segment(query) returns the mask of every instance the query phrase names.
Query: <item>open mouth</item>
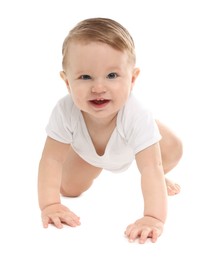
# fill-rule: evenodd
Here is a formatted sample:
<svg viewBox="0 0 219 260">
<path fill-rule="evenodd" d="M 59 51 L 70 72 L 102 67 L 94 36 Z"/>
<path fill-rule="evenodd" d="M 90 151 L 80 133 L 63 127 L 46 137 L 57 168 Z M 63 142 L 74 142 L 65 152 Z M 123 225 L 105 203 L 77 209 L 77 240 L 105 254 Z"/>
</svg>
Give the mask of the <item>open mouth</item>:
<svg viewBox="0 0 219 260">
<path fill-rule="evenodd" d="M 97 106 L 105 105 L 105 104 L 109 103 L 110 100 L 106 99 L 93 99 L 95 100 L 90 100 L 91 103 Z"/>
</svg>

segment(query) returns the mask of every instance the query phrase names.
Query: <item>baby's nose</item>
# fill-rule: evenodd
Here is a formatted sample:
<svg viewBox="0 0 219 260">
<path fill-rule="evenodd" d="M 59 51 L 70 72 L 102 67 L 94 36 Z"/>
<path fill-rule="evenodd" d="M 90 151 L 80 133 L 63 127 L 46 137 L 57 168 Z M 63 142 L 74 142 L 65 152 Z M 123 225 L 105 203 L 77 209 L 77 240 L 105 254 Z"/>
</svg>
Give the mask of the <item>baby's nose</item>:
<svg viewBox="0 0 219 260">
<path fill-rule="evenodd" d="M 93 83 L 92 90 L 90 90 L 94 93 L 105 93 L 106 91 L 106 86 L 105 86 L 103 81 L 99 80 L 95 81 Z"/>
</svg>

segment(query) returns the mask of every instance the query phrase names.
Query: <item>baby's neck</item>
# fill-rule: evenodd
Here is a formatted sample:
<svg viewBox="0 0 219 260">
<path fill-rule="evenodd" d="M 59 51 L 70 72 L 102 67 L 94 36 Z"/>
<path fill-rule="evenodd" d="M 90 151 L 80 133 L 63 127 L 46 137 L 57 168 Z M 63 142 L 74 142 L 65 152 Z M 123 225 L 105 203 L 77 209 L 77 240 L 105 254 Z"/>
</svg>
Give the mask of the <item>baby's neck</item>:
<svg viewBox="0 0 219 260">
<path fill-rule="evenodd" d="M 118 113 L 117 113 L 105 118 L 98 118 L 86 113 L 82 112 L 83 117 L 86 124 L 88 128 L 91 127 L 94 129 L 96 128 L 97 129 L 108 128 L 114 126 L 113 128 L 115 128 L 116 124 L 117 116 Z"/>
</svg>

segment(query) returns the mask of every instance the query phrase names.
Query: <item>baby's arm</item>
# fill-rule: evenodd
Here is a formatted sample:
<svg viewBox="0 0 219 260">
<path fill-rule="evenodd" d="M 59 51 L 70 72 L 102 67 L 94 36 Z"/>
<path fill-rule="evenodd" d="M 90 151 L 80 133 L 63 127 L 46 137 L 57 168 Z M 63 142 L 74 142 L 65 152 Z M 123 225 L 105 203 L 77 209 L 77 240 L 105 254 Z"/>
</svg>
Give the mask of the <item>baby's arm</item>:
<svg viewBox="0 0 219 260">
<path fill-rule="evenodd" d="M 166 219 L 167 211 L 167 192 L 160 151 L 159 144 L 157 143 L 140 152 L 136 156 L 136 160 L 139 170 L 141 174 L 141 184 L 144 201 L 144 217 L 138 220 L 134 223 L 128 226 L 125 233 L 131 242 L 135 240 L 135 239 L 139 237 L 139 242 L 144 243 L 149 237 L 152 239 L 152 243 L 156 241 L 163 231 L 163 227 Z"/>
<path fill-rule="evenodd" d="M 80 224 L 78 217 L 66 207 L 61 204 L 60 194 L 60 190 L 62 173 L 62 167 L 70 147 L 70 144 L 64 144 L 53 139 L 49 137 L 47 137 L 41 159 L 39 164 L 38 183 L 38 194 L 39 206 L 42 212 L 42 221 L 44 227 L 48 227 L 48 223 L 53 223 L 56 227 L 61 228 L 63 222 L 71 226 L 75 226 Z"/>
</svg>

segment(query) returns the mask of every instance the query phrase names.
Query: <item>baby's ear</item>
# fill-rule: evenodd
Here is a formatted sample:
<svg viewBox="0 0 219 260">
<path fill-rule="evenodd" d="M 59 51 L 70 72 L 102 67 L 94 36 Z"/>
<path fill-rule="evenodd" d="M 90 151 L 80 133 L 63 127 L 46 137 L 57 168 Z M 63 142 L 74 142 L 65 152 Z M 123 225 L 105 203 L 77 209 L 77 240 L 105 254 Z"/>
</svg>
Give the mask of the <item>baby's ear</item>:
<svg viewBox="0 0 219 260">
<path fill-rule="evenodd" d="M 139 68 L 135 68 L 133 69 L 132 78 L 132 86 L 135 82 L 135 81 L 139 75 L 140 73 L 140 69 Z"/>
<path fill-rule="evenodd" d="M 64 71 L 60 71 L 60 75 L 62 79 L 63 79 L 67 86 L 68 84 L 69 86 L 66 74 Z"/>
<path fill-rule="evenodd" d="M 63 80 L 65 83 L 67 87 L 68 91 L 70 91 L 69 82 L 67 78 L 66 73 L 64 71 L 60 71 L 60 75 Z"/>
</svg>

